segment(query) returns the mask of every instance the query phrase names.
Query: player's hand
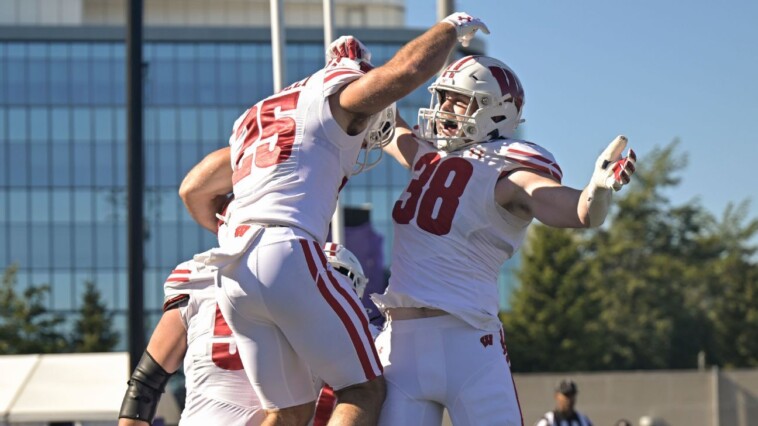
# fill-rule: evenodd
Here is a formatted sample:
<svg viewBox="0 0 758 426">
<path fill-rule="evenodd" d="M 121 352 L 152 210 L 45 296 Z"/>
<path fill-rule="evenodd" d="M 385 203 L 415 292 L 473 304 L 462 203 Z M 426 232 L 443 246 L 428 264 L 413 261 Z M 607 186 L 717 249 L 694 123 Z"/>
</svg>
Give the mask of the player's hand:
<svg viewBox="0 0 758 426">
<path fill-rule="evenodd" d="M 445 22 L 451 25 L 456 29 L 458 41 L 462 44 L 463 47 L 467 47 L 474 36 L 477 30 L 481 30 L 484 34 L 490 34 L 488 27 L 479 19 L 471 16 L 464 12 L 456 12 L 443 19 L 441 22 Z"/>
<path fill-rule="evenodd" d="M 371 59 L 371 53 L 365 45 L 356 38 L 350 35 L 345 36 L 341 36 L 330 44 L 326 52 L 327 61 L 343 58 L 347 58 L 359 62 L 364 61 L 370 63 Z"/>
<path fill-rule="evenodd" d="M 610 189 L 617 191 L 630 182 L 631 176 L 635 171 L 636 154 L 630 148 L 625 158 L 621 156 L 628 142 L 626 136 L 620 135 L 614 139 L 597 159 L 594 172 L 592 178 L 592 182 L 596 187 Z"/>
</svg>

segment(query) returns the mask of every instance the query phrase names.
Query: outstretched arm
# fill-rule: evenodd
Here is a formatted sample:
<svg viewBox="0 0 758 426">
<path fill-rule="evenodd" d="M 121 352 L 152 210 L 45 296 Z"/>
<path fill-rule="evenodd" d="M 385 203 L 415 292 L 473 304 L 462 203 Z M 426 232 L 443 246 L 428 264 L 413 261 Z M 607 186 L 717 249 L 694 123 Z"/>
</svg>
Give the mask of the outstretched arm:
<svg viewBox="0 0 758 426">
<path fill-rule="evenodd" d="M 231 147 L 225 147 L 209 154 L 189 171 L 182 182 L 179 190 L 179 194 L 191 216 L 202 226 L 215 234 L 217 230 L 217 221 L 216 214 L 226 200 L 227 195 L 232 191 L 232 172 L 230 157 Z"/>
<path fill-rule="evenodd" d="M 385 152 L 391 156 L 406 169 L 410 168 L 417 152 L 418 148 L 418 141 L 414 135 L 408 123 L 401 117 L 397 114 L 395 132 L 393 138 L 390 143 L 383 148 Z"/>
<path fill-rule="evenodd" d="M 591 181 L 584 189 L 580 190 L 561 185 L 552 177 L 531 169 L 520 169 L 501 179 L 496 186 L 495 195 L 496 201 L 510 212 L 521 218 L 528 220 L 535 218 L 546 225 L 561 228 L 592 228 L 601 226 L 607 215 L 610 204 L 612 191 L 617 191 L 630 181 L 636 159 L 635 153 L 631 149 L 627 157 L 622 158 L 621 154 L 627 143 L 626 137 L 618 136 L 599 157 Z"/>
</svg>

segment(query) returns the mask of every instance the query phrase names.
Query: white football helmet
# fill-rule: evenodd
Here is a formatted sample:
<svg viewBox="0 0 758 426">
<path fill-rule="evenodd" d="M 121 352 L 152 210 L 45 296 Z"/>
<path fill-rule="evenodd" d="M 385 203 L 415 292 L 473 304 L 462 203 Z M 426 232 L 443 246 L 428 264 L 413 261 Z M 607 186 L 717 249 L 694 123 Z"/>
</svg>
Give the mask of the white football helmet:
<svg viewBox="0 0 758 426">
<path fill-rule="evenodd" d="M 337 243 L 327 242 L 324 247 L 324 252 L 328 261 L 334 269 L 346 276 L 350 279 L 359 298 L 363 296 L 368 280 L 363 271 L 361 264 L 352 252 L 342 245 Z"/>
<path fill-rule="evenodd" d="M 429 88 L 432 97 L 429 108 L 420 108 L 418 118 L 418 122 L 422 138 L 434 142 L 438 149 L 449 151 L 457 150 L 473 144 L 504 137 L 512 137 L 518 125 L 522 122 L 521 118 L 524 102 L 524 90 L 516 74 L 503 62 L 487 56 L 467 56 L 449 65 Z M 469 105 L 464 115 L 439 110 L 444 100 L 444 94 L 447 90 L 470 97 Z M 455 135 L 449 136 L 438 134 L 437 129 L 438 123 L 458 127 Z"/>
<path fill-rule="evenodd" d="M 396 124 L 395 119 L 397 112 L 395 103 L 393 103 L 383 110 L 371 117 L 366 134 L 363 145 L 356 164 L 353 170 L 353 175 L 369 170 L 378 164 L 381 160 L 383 156 L 383 148 L 393 139 Z"/>
</svg>

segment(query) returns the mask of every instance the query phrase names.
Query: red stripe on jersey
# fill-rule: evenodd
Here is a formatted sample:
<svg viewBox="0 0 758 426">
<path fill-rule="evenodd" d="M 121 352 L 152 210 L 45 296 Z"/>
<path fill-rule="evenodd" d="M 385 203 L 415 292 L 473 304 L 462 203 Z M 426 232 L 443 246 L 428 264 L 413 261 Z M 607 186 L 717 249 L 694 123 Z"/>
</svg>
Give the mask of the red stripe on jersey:
<svg viewBox="0 0 758 426">
<path fill-rule="evenodd" d="M 326 426 L 333 412 L 336 402 L 336 397 L 332 389 L 326 384 L 321 390 L 317 400 L 313 422 L 313 426 Z"/>
<path fill-rule="evenodd" d="M 171 274 L 191 274 L 192 271 L 188 269 L 175 269 L 177 270 L 172 270 Z"/>
<path fill-rule="evenodd" d="M 548 167 L 539 165 L 534 163 L 526 160 L 522 160 L 514 158 L 508 158 L 511 160 L 519 163 L 524 165 L 528 167 L 545 173 L 556 178 L 559 184 L 561 181 L 562 175 L 558 174 L 552 169 Z"/>
<path fill-rule="evenodd" d="M 166 281 L 167 282 L 189 282 L 191 278 L 187 277 L 181 277 L 169 276 Z"/>
<path fill-rule="evenodd" d="M 327 261 L 324 253 L 319 248 L 316 242 L 312 243 L 316 246 L 318 256 L 325 271 L 332 284 L 348 303 L 349 304 L 360 321 L 365 335 L 370 343 L 369 345 L 373 353 L 375 362 L 379 367 L 380 371 L 383 371 L 375 346 L 373 343 L 373 338 L 368 326 L 368 320 L 362 307 L 358 305 L 345 288 L 339 285 L 334 276 L 331 269 L 327 268 Z"/>
<path fill-rule="evenodd" d="M 178 304 L 184 301 L 189 299 L 191 297 L 187 294 L 180 294 L 168 300 L 163 303 L 163 312 L 165 312 L 176 307 Z"/>
<path fill-rule="evenodd" d="M 368 358 L 368 355 L 362 342 L 358 331 L 350 319 L 348 314 L 327 288 L 325 281 L 319 272 L 315 261 L 315 257 L 307 240 L 301 239 L 300 241 L 308 267 L 320 293 L 324 299 L 331 307 L 340 319 L 349 335 L 357 354 L 367 380 L 373 379 L 378 376 L 374 371 Z M 316 247 L 316 253 L 320 253 L 323 258 L 323 252 L 315 241 L 313 243 Z"/>
<path fill-rule="evenodd" d="M 360 71 L 347 69 L 348 70 L 338 70 L 331 73 L 326 76 L 324 80 L 325 83 L 339 76 L 344 75 L 355 75 L 359 76 L 364 74 Z"/>
<path fill-rule="evenodd" d="M 540 155 L 516 149 L 510 148 L 508 150 L 509 153 L 513 153 L 536 159 L 540 161 L 549 165 L 550 166 L 555 168 L 560 176 L 558 177 L 562 179 L 562 171 L 558 164 L 551 160 L 547 158 Z"/>
</svg>

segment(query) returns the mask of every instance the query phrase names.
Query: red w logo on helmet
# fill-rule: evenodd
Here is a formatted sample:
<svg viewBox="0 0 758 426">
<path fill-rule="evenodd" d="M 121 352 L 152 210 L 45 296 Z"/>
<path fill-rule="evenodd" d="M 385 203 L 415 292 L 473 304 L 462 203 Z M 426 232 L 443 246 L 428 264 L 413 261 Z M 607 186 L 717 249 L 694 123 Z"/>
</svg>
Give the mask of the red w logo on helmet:
<svg viewBox="0 0 758 426">
<path fill-rule="evenodd" d="M 488 68 L 498 83 L 503 96 L 510 94 L 517 109 L 520 111 L 524 102 L 524 91 L 519 81 L 511 70 L 495 66 L 490 66 Z"/>
</svg>

